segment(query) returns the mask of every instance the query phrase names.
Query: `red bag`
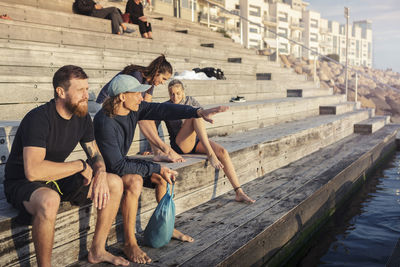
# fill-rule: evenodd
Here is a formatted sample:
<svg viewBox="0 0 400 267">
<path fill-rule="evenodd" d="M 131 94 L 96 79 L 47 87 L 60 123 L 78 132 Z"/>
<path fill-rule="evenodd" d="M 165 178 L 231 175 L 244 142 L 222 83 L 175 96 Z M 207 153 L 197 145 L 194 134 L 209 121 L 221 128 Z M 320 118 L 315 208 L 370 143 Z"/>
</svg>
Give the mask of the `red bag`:
<svg viewBox="0 0 400 267">
<path fill-rule="evenodd" d="M 126 23 L 131 23 L 130 16 L 130 14 L 128 13 L 126 13 L 122 15 L 123 22 Z"/>
</svg>

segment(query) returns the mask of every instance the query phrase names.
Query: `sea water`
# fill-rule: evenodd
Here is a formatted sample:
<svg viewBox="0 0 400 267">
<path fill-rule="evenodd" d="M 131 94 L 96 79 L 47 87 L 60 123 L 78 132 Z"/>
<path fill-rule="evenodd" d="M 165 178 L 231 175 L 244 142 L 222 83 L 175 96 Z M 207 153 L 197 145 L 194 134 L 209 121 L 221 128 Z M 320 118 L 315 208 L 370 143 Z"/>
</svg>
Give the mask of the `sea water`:
<svg viewBox="0 0 400 267">
<path fill-rule="evenodd" d="M 360 267 L 375 266 L 385 266 L 395 247 L 397 242 L 400 238 L 400 154 L 398 151 L 392 159 L 373 174 L 354 196 L 341 207 L 321 230 L 318 234 L 310 243 L 310 247 L 304 257 L 297 262 L 297 266 L 309 267 L 312 266 L 355 266 Z"/>
</svg>

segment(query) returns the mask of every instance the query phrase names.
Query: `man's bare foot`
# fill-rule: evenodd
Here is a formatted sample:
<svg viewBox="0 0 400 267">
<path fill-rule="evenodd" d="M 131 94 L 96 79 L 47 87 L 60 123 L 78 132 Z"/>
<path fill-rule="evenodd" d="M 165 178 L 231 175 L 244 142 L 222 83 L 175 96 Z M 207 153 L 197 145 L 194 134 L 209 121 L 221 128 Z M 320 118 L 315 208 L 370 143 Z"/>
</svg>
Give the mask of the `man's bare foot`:
<svg viewBox="0 0 400 267">
<path fill-rule="evenodd" d="M 189 236 L 184 234 L 176 229 L 175 228 L 172 236 L 172 238 L 185 242 L 194 242 L 194 239 L 193 238 Z"/>
<path fill-rule="evenodd" d="M 151 261 L 151 260 L 144 251 L 142 251 L 138 245 L 134 245 L 130 246 L 125 245 L 124 248 L 124 252 L 128 259 L 136 263 L 143 263 L 143 264 L 152 262 Z"/>
<path fill-rule="evenodd" d="M 207 155 L 208 159 L 208 160 L 213 167 L 217 169 L 222 169 L 224 168 L 223 164 L 219 161 L 215 154 L 211 154 L 213 155 Z"/>
<path fill-rule="evenodd" d="M 182 162 L 186 161 L 182 158 L 183 157 L 175 152 L 172 152 L 167 154 L 163 152 L 160 152 L 155 155 L 154 154 L 153 160 L 157 162 Z"/>
<path fill-rule="evenodd" d="M 243 202 L 248 204 L 252 204 L 256 201 L 252 199 L 245 194 L 241 188 L 239 188 L 236 193 L 235 201 L 239 202 Z"/>
<path fill-rule="evenodd" d="M 150 151 L 145 151 L 141 153 L 141 155 L 146 156 L 150 155 L 153 153 Z"/>
<path fill-rule="evenodd" d="M 128 261 L 122 257 L 115 256 L 105 250 L 101 252 L 95 252 L 91 249 L 89 252 L 88 257 L 88 261 L 93 264 L 104 262 L 106 262 L 110 263 L 114 265 L 121 266 L 127 266 L 129 265 L 129 261 Z"/>
</svg>

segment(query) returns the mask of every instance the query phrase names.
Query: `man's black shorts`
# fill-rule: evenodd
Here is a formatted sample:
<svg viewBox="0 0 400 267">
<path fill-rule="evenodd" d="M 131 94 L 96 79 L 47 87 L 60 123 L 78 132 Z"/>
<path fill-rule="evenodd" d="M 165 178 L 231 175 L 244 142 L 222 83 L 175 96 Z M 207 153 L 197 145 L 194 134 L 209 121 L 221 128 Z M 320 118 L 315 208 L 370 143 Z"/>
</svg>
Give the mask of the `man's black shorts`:
<svg viewBox="0 0 400 267">
<path fill-rule="evenodd" d="M 26 179 L 4 180 L 4 189 L 7 201 L 20 211 L 16 220 L 19 224 L 28 225 L 32 224 L 32 215 L 26 211 L 23 201 L 29 201 L 33 192 L 42 187 L 46 187 L 58 192 L 62 201 L 67 201 L 74 205 L 81 205 L 89 203 L 91 202 L 87 197 L 89 186 L 83 186 L 84 179 L 82 175 L 79 173 L 56 181 L 62 194 L 61 195 L 55 183 L 51 182 L 48 183 L 40 181 L 31 182 Z"/>
</svg>

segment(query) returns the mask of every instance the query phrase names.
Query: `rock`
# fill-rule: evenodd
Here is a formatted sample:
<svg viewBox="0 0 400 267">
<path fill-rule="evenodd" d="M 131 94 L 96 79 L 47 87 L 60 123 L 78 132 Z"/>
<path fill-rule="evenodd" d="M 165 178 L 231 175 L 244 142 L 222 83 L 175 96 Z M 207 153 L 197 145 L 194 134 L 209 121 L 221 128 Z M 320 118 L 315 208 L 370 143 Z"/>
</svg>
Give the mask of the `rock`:
<svg viewBox="0 0 400 267">
<path fill-rule="evenodd" d="M 361 107 L 366 108 L 376 108 L 376 107 L 375 103 L 371 100 L 361 95 L 358 97 L 358 101 L 362 102 L 361 103 Z"/>
<path fill-rule="evenodd" d="M 301 65 L 299 65 L 294 68 L 294 69 L 297 74 L 303 74 L 303 69 Z"/>
<path fill-rule="evenodd" d="M 345 78 L 341 76 L 337 77 L 337 82 L 340 84 L 344 84 L 345 82 Z"/>
</svg>

